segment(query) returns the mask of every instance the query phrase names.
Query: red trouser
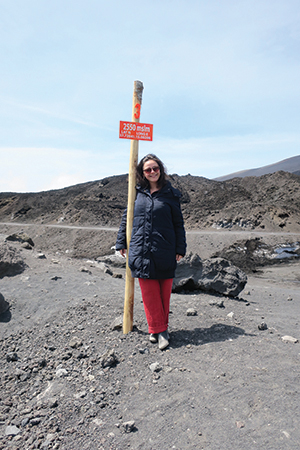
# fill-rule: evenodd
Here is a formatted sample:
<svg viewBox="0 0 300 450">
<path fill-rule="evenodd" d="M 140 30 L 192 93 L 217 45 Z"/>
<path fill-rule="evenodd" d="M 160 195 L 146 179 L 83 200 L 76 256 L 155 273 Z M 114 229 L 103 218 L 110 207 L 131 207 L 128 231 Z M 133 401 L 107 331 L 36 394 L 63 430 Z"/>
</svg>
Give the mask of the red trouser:
<svg viewBox="0 0 300 450">
<path fill-rule="evenodd" d="M 149 333 L 153 333 L 156 334 L 165 331 L 168 327 L 170 301 L 173 279 L 143 279 L 139 278 L 139 282 L 141 290 L 145 312 L 148 325 Z"/>
</svg>

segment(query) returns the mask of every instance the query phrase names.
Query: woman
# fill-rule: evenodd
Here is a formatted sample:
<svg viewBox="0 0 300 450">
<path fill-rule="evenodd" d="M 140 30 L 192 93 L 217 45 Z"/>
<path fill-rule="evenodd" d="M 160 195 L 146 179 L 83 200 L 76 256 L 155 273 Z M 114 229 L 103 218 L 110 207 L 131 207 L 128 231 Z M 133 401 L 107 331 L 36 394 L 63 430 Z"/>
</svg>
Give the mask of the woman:
<svg viewBox="0 0 300 450">
<path fill-rule="evenodd" d="M 182 194 L 171 186 L 170 182 L 166 180 L 166 174 L 163 163 L 154 154 L 148 154 L 140 162 L 137 167 L 137 194 L 135 204 L 132 235 L 129 248 L 128 263 L 133 277 L 139 280 L 150 337 L 150 341 L 154 343 L 158 342 L 161 351 L 169 345 L 168 325 L 170 300 L 173 280 L 177 262 L 185 255 L 186 249 L 185 232 L 179 199 Z M 127 213 L 125 210 L 118 234 L 115 250 L 119 250 L 123 257 L 126 253 L 126 217 Z"/>
</svg>

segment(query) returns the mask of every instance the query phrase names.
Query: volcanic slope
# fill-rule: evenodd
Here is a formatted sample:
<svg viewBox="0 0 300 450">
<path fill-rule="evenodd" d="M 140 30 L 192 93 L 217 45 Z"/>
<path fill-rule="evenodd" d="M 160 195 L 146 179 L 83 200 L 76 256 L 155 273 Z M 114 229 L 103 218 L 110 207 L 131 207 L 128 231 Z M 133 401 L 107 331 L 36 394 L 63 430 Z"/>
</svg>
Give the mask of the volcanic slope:
<svg viewBox="0 0 300 450">
<path fill-rule="evenodd" d="M 300 176 L 286 172 L 281 171 L 257 177 L 236 178 L 222 182 L 190 175 L 181 176 L 174 174 L 170 176 L 171 184 L 182 192 L 182 211 L 187 229 L 204 229 L 210 227 L 216 228 L 300 232 Z M 79 225 L 118 226 L 127 203 L 127 175 L 119 175 L 105 178 L 99 181 L 85 183 L 58 190 L 54 190 L 36 193 L 0 193 L 0 222 L 23 223 Z"/>
</svg>

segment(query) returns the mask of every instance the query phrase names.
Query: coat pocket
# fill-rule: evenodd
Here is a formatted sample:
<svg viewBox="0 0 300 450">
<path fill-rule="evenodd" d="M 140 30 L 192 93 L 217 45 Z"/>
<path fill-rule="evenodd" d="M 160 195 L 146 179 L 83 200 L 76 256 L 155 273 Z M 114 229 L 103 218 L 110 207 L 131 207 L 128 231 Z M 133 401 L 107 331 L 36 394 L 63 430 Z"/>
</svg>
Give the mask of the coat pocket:
<svg viewBox="0 0 300 450">
<path fill-rule="evenodd" d="M 173 238 L 172 234 L 167 238 L 162 234 L 157 232 L 153 234 L 153 240 L 151 252 L 152 253 L 152 257 L 156 270 L 163 271 L 168 271 L 176 269 L 176 255 L 175 242 Z"/>
<path fill-rule="evenodd" d="M 154 253 L 153 256 L 153 260 L 155 268 L 155 270 L 161 272 L 172 271 L 176 269 L 176 254 L 172 252 L 168 254 L 164 253 L 165 254 L 159 253 Z"/>
</svg>

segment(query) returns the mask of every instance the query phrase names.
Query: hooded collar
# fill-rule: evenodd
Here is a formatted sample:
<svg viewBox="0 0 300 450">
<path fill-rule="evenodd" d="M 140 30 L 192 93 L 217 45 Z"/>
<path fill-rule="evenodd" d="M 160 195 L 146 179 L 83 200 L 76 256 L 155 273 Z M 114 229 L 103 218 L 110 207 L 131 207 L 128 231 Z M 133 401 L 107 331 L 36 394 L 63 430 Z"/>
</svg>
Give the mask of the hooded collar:
<svg viewBox="0 0 300 450">
<path fill-rule="evenodd" d="M 169 180 L 167 180 L 165 185 L 159 190 L 154 192 L 157 196 L 168 194 L 172 194 L 177 197 L 181 197 L 181 193 L 177 189 L 173 188 Z M 137 191 L 141 192 L 147 195 L 151 196 L 149 188 L 143 188 L 139 185 L 136 186 Z"/>
</svg>

